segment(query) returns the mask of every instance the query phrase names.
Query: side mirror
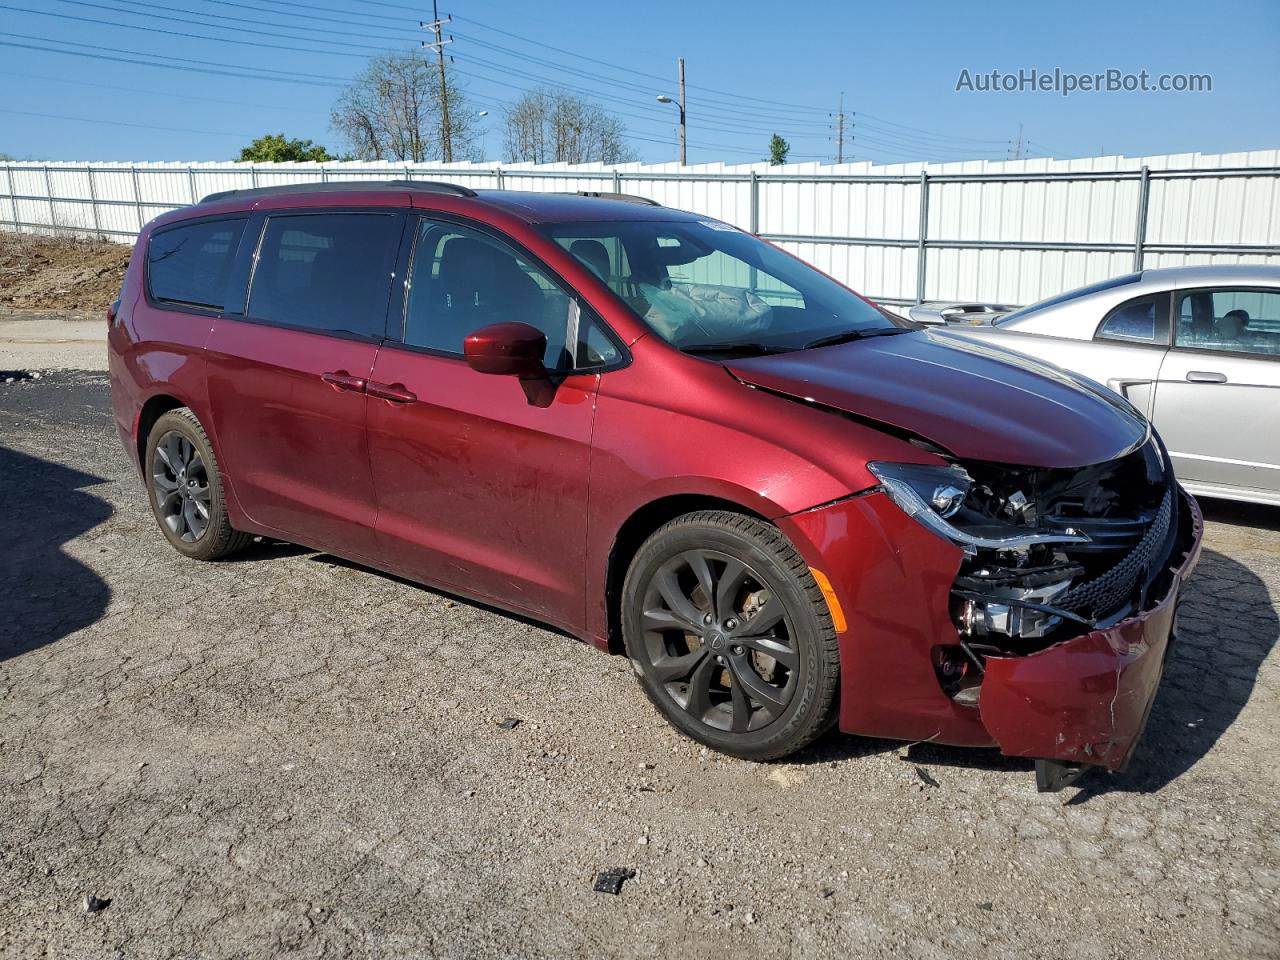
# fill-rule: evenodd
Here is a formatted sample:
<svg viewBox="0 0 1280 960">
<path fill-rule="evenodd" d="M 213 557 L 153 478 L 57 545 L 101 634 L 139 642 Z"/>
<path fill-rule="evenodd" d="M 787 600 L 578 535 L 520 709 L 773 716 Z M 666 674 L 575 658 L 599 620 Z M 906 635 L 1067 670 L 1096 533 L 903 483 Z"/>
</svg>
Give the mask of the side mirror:
<svg viewBox="0 0 1280 960">
<path fill-rule="evenodd" d="M 544 379 L 548 376 L 543 360 L 547 345 L 546 336 L 531 325 L 520 322 L 501 322 L 482 327 L 464 338 L 464 357 L 469 366 L 479 373 L 514 376 L 524 380 Z"/>
</svg>

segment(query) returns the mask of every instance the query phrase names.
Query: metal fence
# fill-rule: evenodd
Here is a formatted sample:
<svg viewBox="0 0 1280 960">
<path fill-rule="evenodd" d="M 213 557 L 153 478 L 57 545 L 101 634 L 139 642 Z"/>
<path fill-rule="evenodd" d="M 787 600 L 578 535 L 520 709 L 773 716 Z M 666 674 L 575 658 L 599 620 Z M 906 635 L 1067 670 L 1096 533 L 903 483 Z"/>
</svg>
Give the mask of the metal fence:
<svg viewBox="0 0 1280 960">
<path fill-rule="evenodd" d="M 0 166 L 0 229 L 68 232 L 128 240 L 152 217 L 221 189 L 337 179 L 445 179 L 471 187 L 509 190 L 608 191 L 644 194 L 662 203 L 727 221 L 776 242 L 854 287 L 890 304 L 969 299 L 1024 303 L 1085 283 L 1144 267 L 1233 262 L 1280 263 L 1280 150 L 1245 154 L 988 162 L 937 165 L 745 166 L 624 165 L 620 166 L 454 164 L 430 167 L 385 163 L 282 164 L 258 166 L 235 163 L 160 163 L 138 164 L 11 163 Z"/>
</svg>

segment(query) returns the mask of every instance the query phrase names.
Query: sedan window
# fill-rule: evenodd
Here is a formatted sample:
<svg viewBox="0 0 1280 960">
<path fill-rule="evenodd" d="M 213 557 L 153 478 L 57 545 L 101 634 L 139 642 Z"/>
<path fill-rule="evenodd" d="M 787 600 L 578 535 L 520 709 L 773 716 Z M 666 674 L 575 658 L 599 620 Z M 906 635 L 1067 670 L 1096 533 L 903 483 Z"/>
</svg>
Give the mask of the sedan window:
<svg viewBox="0 0 1280 960">
<path fill-rule="evenodd" d="M 1236 289 L 1187 292 L 1180 297 L 1175 343 L 1179 347 L 1222 352 L 1280 357 L 1280 292 Z"/>
<path fill-rule="evenodd" d="M 1156 343 L 1156 320 L 1157 298 L 1153 296 L 1146 296 L 1129 301 L 1112 310 L 1099 327 L 1096 337 L 1139 343 Z"/>
</svg>

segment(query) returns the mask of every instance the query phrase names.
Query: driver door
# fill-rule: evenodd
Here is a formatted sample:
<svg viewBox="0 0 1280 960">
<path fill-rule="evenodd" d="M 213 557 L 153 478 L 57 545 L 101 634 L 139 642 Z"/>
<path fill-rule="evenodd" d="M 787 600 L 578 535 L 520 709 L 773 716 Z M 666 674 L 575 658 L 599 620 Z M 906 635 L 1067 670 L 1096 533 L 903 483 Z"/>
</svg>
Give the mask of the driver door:
<svg viewBox="0 0 1280 960">
<path fill-rule="evenodd" d="M 590 445 L 599 369 L 577 371 L 567 343 L 579 342 L 572 328 L 587 322 L 588 313 L 561 283 L 506 241 L 468 225 L 422 217 L 417 224 L 406 288 L 403 328 L 383 345 L 371 376 L 367 418 L 370 455 L 378 504 L 377 534 L 380 554 L 408 575 L 515 608 L 562 625 L 579 625 L 584 615 L 583 587 Z M 560 373 L 551 396 L 529 397 L 520 379 L 477 373 L 462 358 L 463 337 L 484 325 L 515 320 L 535 326 L 547 336 L 546 366 Z M 398 396 L 388 400 L 384 386 Z"/>
</svg>

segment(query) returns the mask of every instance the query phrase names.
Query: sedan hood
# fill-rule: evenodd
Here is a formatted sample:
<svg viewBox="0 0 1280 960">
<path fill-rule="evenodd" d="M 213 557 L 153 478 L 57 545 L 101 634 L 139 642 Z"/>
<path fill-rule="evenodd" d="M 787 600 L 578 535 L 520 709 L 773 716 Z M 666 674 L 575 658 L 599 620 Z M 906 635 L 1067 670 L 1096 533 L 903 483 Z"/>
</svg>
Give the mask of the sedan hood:
<svg viewBox="0 0 1280 960">
<path fill-rule="evenodd" d="M 961 458 L 1048 468 L 1082 466 L 1114 459 L 1143 443 L 1149 430 L 1145 421 L 1126 401 L 1100 386 L 1058 368 L 984 342 L 972 341 L 948 332 L 931 330 L 874 338 L 796 352 L 729 361 L 726 367 L 745 383 L 799 400 L 828 407 L 924 438 Z"/>
</svg>

